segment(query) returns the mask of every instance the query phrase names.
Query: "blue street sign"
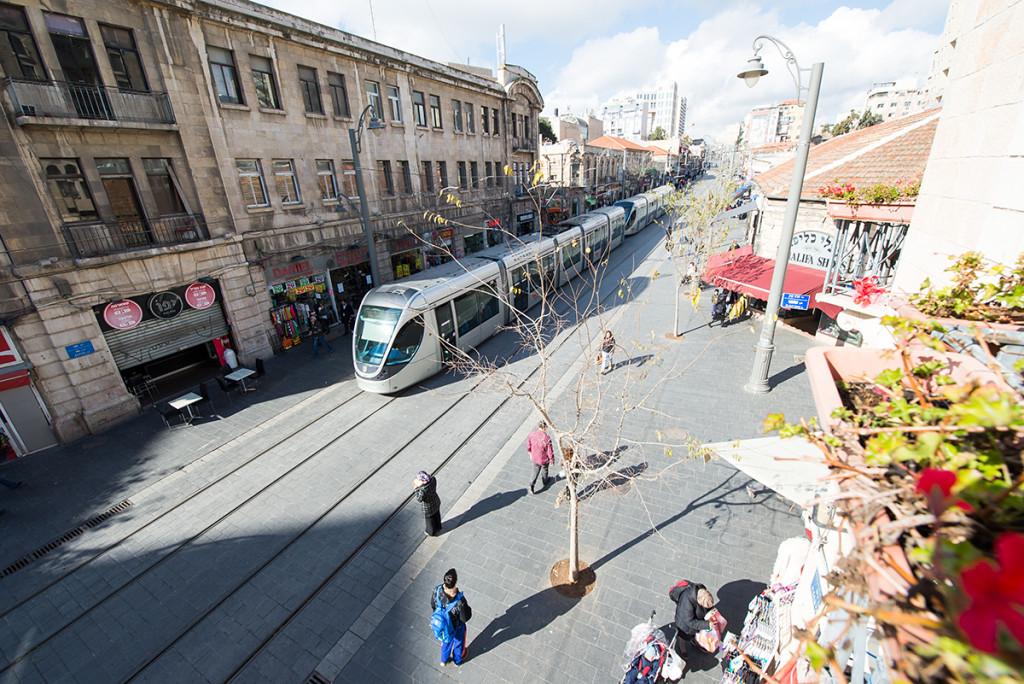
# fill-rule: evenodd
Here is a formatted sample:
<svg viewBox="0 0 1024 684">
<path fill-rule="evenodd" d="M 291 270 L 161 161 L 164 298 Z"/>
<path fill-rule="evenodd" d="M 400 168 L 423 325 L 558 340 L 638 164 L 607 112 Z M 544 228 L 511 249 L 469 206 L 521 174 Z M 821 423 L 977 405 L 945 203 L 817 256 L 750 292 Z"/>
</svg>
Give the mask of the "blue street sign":
<svg viewBox="0 0 1024 684">
<path fill-rule="evenodd" d="M 806 310 L 809 308 L 810 295 L 800 295 L 788 293 L 783 293 L 781 305 L 784 308 Z"/>
<path fill-rule="evenodd" d="M 86 341 L 64 346 L 70 360 L 75 358 L 91 354 L 95 352 L 95 351 L 92 341 Z"/>
</svg>

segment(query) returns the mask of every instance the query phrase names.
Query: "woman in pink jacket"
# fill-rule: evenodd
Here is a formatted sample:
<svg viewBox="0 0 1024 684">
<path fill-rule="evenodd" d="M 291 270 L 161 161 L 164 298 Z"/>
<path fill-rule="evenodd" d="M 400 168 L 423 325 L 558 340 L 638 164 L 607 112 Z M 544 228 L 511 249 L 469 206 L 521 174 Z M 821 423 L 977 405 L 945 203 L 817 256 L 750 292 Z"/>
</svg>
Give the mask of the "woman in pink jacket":
<svg viewBox="0 0 1024 684">
<path fill-rule="evenodd" d="M 541 485 L 542 489 L 547 487 L 549 466 L 553 461 L 553 447 L 550 438 L 545 431 L 547 427 L 546 422 L 542 420 L 536 429 L 529 434 L 527 441 L 527 449 L 533 463 L 532 476 L 529 487 L 530 494 L 536 494 L 534 488 L 538 475 L 543 470 Z"/>
</svg>

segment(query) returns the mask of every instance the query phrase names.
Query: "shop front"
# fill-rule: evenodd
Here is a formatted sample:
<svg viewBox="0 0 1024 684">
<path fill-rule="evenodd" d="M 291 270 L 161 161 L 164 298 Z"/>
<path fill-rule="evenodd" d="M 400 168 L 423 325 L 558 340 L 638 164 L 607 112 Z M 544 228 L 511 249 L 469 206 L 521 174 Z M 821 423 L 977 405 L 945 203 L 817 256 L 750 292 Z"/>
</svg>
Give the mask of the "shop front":
<svg viewBox="0 0 1024 684">
<path fill-rule="evenodd" d="M 531 234 L 537 230 L 536 223 L 536 213 L 532 211 L 519 214 L 516 215 L 516 235 L 521 236 Z"/>
<path fill-rule="evenodd" d="M 20 357 L 6 328 L 0 328 L 0 462 L 57 445 L 57 441 L 50 426 L 50 417 L 38 393 L 33 385 L 29 372 L 30 365 Z"/>
<path fill-rule="evenodd" d="M 390 241 L 392 271 L 394 279 L 399 279 L 424 270 L 423 241 L 415 235 L 407 235 Z"/>
<path fill-rule="evenodd" d="M 306 258 L 301 256 L 294 256 L 289 261 L 269 265 L 265 271 L 271 303 L 270 319 L 275 334 L 274 345 L 275 351 L 288 349 L 301 343 L 304 335 L 309 331 L 309 314 L 316 311 L 333 311 L 333 304 L 328 295 L 327 257 Z"/>
<path fill-rule="evenodd" d="M 453 260 L 455 253 L 453 247 L 454 229 L 447 228 L 426 233 L 423 237 L 426 242 L 423 248 L 423 252 L 426 268 L 435 267 Z"/>
<path fill-rule="evenodd" d="M 337 315 L 343 301 L 348 301 L 353 310 L 358 309 L 363 297 L 373 287 L 371 270 L 366 247 L 352 247 L 352 248 L 329 255 L 326 265 L 328 273 L 330 300 L 334 315 L 332 319 L 337 320 Z"/>
<path fill-rule="evenodd" d="M 153 399 L 160 394 L 159 384 L 172 378 L 176 383 L 192 374 L 219 367 L 222 363 L 224 349 L 231 347 L 230 328 L 224 312 L 218 283 L 210 278 L 189 285 L 143 295 L 114 299 L 93 309 L 107 345 L 127 388 L 142 399 Z M 75 345 L 75 354 L 80 352 L 79 345 Z M 72 355 L 72 346 L 66 349 Z"/>
</svg>

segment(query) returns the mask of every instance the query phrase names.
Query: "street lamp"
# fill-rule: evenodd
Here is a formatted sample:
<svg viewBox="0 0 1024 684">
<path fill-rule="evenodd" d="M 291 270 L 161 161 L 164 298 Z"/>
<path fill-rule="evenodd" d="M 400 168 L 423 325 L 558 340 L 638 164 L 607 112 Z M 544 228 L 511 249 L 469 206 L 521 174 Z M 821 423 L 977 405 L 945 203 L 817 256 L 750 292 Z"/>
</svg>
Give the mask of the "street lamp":
<svg viewBox="0 0 1024 684">
<path fill-rule="evenodd" d="M 381 281 L 377 259 L 373 231 L 369 216 L 369 212 L 363 180 L 359 156 L 361 149 L 361 135 L 365 117 L 373 110 L 373 104 L 366 106 L 360 115 L 355 129 L 349 128 L 349 134 L 353 157 L 353 165 L 355 174 L 357 190 L 360 201 L 361 219 L 367 243 L 368 258 L 370 263 L 372 284 L 376 287 L 380 285 Z M 378 135 L 385 126 L 384 122 L 372 114 L 366 123 L 369 130 Z"/>
<path fill-rule="evenodd" d="M 774 336 L 802 189 L 808 156 L 823 68 L 823 62 L 814 63 L 810 69 L 802 69 L 788 46 L 778 39 L 767 35 L 759 35 L 753 42 L 754 56 L 748 61 L 746 69 L 737 75 L 752 88 L 762 76 L 768 73 L 758 55 L 766 40 L 773 43 L 784 59 L 796 85 L 798 104 L 802 89 L 807 91 L 806 109 L 797 145 L 791 182 L 786 204 L 783 227 L 779 240 L 769 296 L 759 337 L 753 369 L 745 390 L 756 393 L 766 393 L 770 391 L 768 376 L 771 358 L 774 348 Z M 805 90 L 801 85 L 801 74 L 809 72 L 809 83 Z"/>
</svg>

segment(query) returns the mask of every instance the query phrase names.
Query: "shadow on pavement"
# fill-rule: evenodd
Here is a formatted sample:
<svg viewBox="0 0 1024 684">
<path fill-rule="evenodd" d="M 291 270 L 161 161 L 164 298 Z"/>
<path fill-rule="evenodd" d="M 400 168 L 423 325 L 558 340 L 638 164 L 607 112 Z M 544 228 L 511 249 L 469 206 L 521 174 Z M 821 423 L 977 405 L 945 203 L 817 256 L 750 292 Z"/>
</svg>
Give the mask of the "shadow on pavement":
<svg viewBox="0 0 1024 684">
<path fill-rule="evenodd" d="M 747 614 L 749 603 L 767 587 L 766 583 L 745 579 L 728 582 L 718 590 L 716 607 L 728 623 L 727 629 L 737 635 L 741 632 L 744 620 Z"/>
<path fill-rule="evenodd" d="M 480 633 L 470 641 L 470 660 L 474 656 L 481 655 L 496 648 L 502 644 L 522 636 L 536 633 L 548 626 L 557 618 L 567 613 L 579 603 L 579 599 L 571 599 L 561 595 L 555 588 L 547 588 L 524 599 L 507 608 L 504 613 L 487 624 Z"/>
<path fill-rule="evenodd" d="M 510 505 L 525 495 L 527 489 L 517 489 L 498 493 L 476 502 L 469 509 L 450 520 L 445 522 L 444 529 L 445 533 L 476 519 Z"/>
<path fill-rule="evenodd" d="M 597 481 L 586 486 L 578 495 L 579 501 L 584 501 L 603 491 L 614 489 L 619 490 L 615 493 L 624 494 L 633 480 L 641 476 L 648 469 L 649 465 L 645 462 L 623 468 L 604 477 Z"/>
<path fill-rule="evenodd" d="M 802 362 L 793 365 L 777 373 L 769 378 L 768 382 L 770 387 L 774 388 L 790 379 L 799 375 L 804 372 L 805 368 Z"/>
</svg>

